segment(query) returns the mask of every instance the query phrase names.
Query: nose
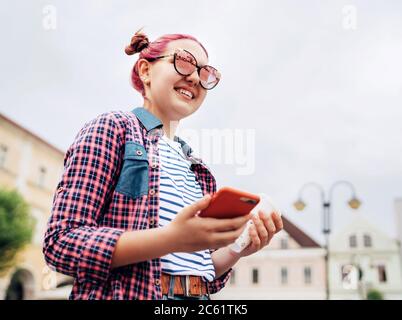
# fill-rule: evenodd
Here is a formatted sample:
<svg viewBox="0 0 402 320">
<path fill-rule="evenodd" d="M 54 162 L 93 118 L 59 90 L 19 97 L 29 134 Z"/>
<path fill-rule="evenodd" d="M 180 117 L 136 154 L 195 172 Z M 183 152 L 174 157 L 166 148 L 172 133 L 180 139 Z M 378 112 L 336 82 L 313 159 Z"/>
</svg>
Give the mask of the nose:
<svg viewBox="0 0 402 320">
<path fill-rule="evenodd" d="M 193 85 L 194 86 L 195 86 L 199 85 L 200 81 L 200 79 L 198 74 L 198 70 L 196 68 L 193 73 L 187 76 L 185 76 L 185 78 L 187 82 L 191 82 Z"/>
</svg>

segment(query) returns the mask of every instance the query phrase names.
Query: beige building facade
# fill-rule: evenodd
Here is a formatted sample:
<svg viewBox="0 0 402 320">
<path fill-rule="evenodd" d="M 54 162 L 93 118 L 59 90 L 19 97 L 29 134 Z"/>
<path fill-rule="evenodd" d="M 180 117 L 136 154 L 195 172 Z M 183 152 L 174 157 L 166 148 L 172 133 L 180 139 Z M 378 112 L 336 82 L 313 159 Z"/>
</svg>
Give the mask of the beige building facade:
<svg viewBox="0 0 402 320">
<path fill-rule="evenodd" d="M 18 264 L 5 275 L 0 278 L 0 299 L 48 299 L 67 298 L 71 287 L 61 285 L 72 281 L 69 278 L 51 271 L 45 263 L 42 251 L 43 236 L 51 210 L 54 191 L 63 169 L 64 152 L 58 149 L 0 113 L 0 187 L 8 189 L 17 189 L 30 207 L 30 212 L 36 221 L 36 226 L 31 244 L 18 254 Z"/>
<path fill-rule="evenodd" d="M 398 240 L 391 237 L 384 233 L 365 219 L 360 211 L 353 221 L 349 224 L 341 231 L 332 237 L 330 243 L 330 299 L 364 299 L 369 291 L 369 290 L 374 289 L 382 293 L 384 299 L 402 299 L 402 272 L 400 250 Z"/>
<path fill-rule="evenodd" d="M 325 250 L 316 242 L 287 219 L 283 217 L 284 225 L 284 229 L 275 236 L 267 247 L 255 254 L 241 259 L 235 266 L 233 275 L 226 287 L 217 294 L 213 295 L 213 299 L 258 299 L 270 300 L 325 299 Z"/>
</svg>

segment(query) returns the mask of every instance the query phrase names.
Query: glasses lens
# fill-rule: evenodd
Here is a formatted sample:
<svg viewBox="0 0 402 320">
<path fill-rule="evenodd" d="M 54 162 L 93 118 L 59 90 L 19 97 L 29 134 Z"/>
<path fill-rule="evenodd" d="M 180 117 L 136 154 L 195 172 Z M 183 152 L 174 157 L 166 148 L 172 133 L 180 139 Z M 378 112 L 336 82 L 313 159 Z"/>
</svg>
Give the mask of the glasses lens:
<svg viewBox="0 0 402 320">
<path fill-rule="evenodd" d="M 183 75 L 189 75 L 193 73 L 196 68 L 195 65 L 196 65 L 196 61 L 194 57 L 189 53 L 185 51 L 180 51 L 176 53 L 175 60 L 175 65 L 178 72 Z"/>
<path fill-rule="evenodd" d="M 205 66 L 200 69 L 200 80 L 201 84 L 204 88 L 208 90 L 214 88 L 218 83 L 220 79 L 220 73 L 214 68 L 210 66 Z"/>
</svg>

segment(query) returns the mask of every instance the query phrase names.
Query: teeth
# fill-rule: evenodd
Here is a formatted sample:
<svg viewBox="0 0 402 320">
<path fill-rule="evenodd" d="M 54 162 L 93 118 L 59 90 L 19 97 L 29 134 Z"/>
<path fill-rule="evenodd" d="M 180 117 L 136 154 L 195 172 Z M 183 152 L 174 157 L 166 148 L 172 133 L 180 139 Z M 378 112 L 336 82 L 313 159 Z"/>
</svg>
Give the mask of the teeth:
<svg viewBox="0 0 402 320">
<path fill-rule="evenodd" d="M 177 92 L 178 90 L 178 92 L 187 96 L 192 99 L 193 97 L 192 93 L 184 89 L 178 88 L 180 89 L 176 89 Z"/>
</svg>

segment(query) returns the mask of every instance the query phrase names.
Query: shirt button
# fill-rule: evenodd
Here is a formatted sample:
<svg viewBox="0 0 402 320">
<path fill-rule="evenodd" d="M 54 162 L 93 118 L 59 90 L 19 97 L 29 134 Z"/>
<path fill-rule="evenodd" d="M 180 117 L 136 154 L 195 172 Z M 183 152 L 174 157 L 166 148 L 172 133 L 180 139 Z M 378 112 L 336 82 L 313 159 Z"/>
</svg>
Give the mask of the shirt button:
<svg viewBox="0 0 402 320">
<path fill-rule="evenodd" d="M 140 150 L 137 150 L 136 153 L 139 157 L 140 156 L 144 153 Z"/>
<path fill-rule="evenodd" d="M 155 195 L 155 191 L 156 190 L 152 189 L 151 188 L 150 193 L 151 196 Z"/>
<path fill-rule="evenodd" d="M 150 166 L 154 169 L 157 168 L 157 163 L 154 163 Z"/>
<path fill-rule="evenodd" d="M 155 280 L 155 285 L 158 286 L 160 285 L 161 281 L 158 279 Z"/>
<path fill-rule="evenodd" d="M 57 191 L 57 193 L 59 193 L 63 191 L 65 189 L 63 187 L 59 187 Z"/>
</svg>

